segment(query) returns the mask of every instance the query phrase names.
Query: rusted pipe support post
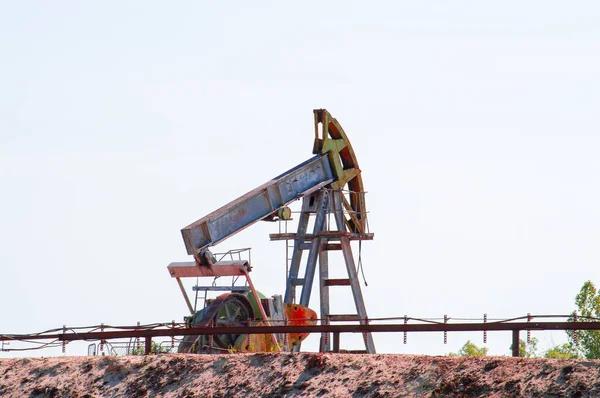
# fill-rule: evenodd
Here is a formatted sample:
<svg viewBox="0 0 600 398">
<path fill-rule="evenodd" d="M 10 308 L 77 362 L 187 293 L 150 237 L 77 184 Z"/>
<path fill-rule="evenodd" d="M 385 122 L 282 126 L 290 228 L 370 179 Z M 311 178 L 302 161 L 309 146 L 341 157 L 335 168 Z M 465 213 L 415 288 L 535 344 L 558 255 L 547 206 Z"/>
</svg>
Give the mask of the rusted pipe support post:
<svg viewBox="0 0 600 398">
<path fill-rule="evenodd" d="M 152 350 L 152 337 L 148 336 L 146 337 L 145 338 L 145 355 L 147 355 L 151 354 Z"/>
<path fill-rule="evenodd" d="M 520 330 L 516 329 L 515 328 L 512 332 L 512 355 L 513 357 L 517 357 L 521 356 L 519 351 L 520 345 L 519 334 Z"/>
<path fill-rule="evenodd" d="M 527 329 L 527 344 L 528 346 L 531 342 L 531 330 L 529 329 Z M 532 317 L 530 313 L 528 313 L 527 316 L 527 322 L 529 323 L 532 319 Z"/>
<path fill-rule="evenodd" d="M 334 332 L 333 335 L 333 352 L 335 353 L 339 353 L 340 351 L 340 333 L 338 332 Z"/>
<path fill-rule="evenodd" d="M 578 332 L 576 328 L 574 331 L 573 329 L 573 337 L 575 345 L 579 344 L 578 343 Z M 577 312 L 574 312 L 573 314 L 573 318 L 574 322 L 576 322 L 578 321 L 578 317 Z"/>
<path fill-rule="evenodd" d="M 486 344 L 487 344 L 487 330 L 484 329 L 483 334 L 483 343 Z M 487 323 L 487 313 L 485 313 L 483 318 L 483 322 L 484 324 Z"/>
<path fill-rule="evenodd" d="M 447 344 L 447 332 L 445 329 L 443 332 L 444 344 Z M 447 315 L 445 313 L 444 318 L 444 324 L 447 324 L 449 319 Z"/>
</svg>

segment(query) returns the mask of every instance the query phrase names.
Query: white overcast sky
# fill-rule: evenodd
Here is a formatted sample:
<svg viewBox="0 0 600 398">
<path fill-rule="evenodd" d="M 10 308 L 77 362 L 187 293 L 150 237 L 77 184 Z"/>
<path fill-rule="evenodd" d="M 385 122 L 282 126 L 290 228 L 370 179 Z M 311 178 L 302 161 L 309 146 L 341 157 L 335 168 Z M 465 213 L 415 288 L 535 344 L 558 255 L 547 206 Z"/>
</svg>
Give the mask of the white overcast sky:
<svg viewBox="0 0 600 398">
<path fill-rule="evenodd" d="M 600 3 L 564 1 L 313 2 L 208 2 L 100 1 L 1 2 L 0 11 L 0 333 L 28 333 L 66 325 L 129 324 L 181 320 L 186 308 L 177 286 L 165 269 L 168 262 L 188 260 L 179 229 L 312 156 L 313 108 L 326 108 L 339 120 L 353 143 L 363 173 L 374 240 L 363 245 L 363 260 L 368 286 L 363 289 L 370 317 L 398 316 L 476 318 L 569 313 L 582 282 L 591 279 L 600 285 L 600 187 L 597 179 L 600 172 Z M 285 292 L 285 245 L 267 239 L 277 225 L 262 223 L 221 244 L 219 249 L 253 246 L 254 283 L 267 295 Z M 409 335 L 409 344 L 402 345 L 402 334 L 374 335 L 379 352 L 442 354 L 459 349 L 468 338 L 481 345 L 481 334 L 450 334 L 447 346 L 440 335 Z M 488 345 L 493 354 L 508 354 L 510 333 L 489 333 Z M 339 287 L 334 293 L 333 311 L 348 312 L 349 292 Z M 536 333 L 543 347 L 564 341 L 564 332 Z M 359 339 L 342 336 L 342 347 L 351 348 Z"/>
</svg>

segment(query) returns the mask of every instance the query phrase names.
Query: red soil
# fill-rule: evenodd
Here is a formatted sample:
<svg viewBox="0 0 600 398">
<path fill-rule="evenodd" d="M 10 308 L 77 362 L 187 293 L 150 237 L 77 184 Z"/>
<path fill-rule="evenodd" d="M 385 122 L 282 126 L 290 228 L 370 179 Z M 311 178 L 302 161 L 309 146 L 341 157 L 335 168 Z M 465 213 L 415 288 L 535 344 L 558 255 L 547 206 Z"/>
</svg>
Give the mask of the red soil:
<svg viewBox="0 0 600 398">
<path fill-rule="evenodd" d="M 294 396 L 355 397 L 416 397 L 519 397 L 600 397 L 600 361 L 541 359 L 527 359 L 504 357 L 437 357 L 402 355 L 302 354 L 258 354 L 202 355 L 169 354 L 154 356 L 104 357 L 58 357 L 35 359 L 0 359 L 0 397 L 155 397 L 290 397 Z"/>
</svg>

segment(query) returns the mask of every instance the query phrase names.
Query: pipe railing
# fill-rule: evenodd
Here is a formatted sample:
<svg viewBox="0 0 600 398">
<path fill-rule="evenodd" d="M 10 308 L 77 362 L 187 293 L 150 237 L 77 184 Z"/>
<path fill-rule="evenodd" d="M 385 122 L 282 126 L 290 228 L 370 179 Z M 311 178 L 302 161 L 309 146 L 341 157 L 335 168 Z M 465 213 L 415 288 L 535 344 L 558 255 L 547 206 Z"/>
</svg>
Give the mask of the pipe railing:
<svg viewBox="0 0 600 398">
<path fill-rule="evenodd" d="M 485 322 L 462 322 L 448 323 L 453 318 L 445 317 L 445 322 L 440 322 L 435 318 L 411 318 L 407 317 L 370 319 L 367 324 L 326 324 L 306 326 L 288 325 L 256 326 L 223 326 L 187 327 L 182 323 L 170 323 L 134 326 L 111 326 L 107 325 L 71 328 L 65 327 L 34 334 L 0 334 L 0 342 L 10 341 L 33 342 L 40 340 L 50 340 L 50 343 L 42 344 L 40 348 L 62 344 L 72 341 L 84 340 L 89 341 L 134 338 L 144 338 L 144 352 L 150 354 L 152 347 L 152 338 L 194 335 L 295 333 L 332 333 L 335 344 L 333 352 L 339 352 L 339 339 L 341 333 L 364 333 L 399 332 L 409 333 L 422 332 L 468 332 L 481 331 L 485 333 L 493 331 L 510 331 L 512 335 L 512 356 L 519 356 L 519 339 L 521 331 L 574 330 L 600 330 L 600 318 L 578 316 L 574 322 L 574 315 L 529 315 L 521 317 L 487 322 L 487 316 Z M 536 318 L 566 318 L 571 319 L 566 321 L 532 321 Z M 376 323 L 386 320 L 401 320 L 405 323 Z M 410 325 L 409 320 L 419 321 Z M 14 349 L 2 349 L 9 352 Z"/>
</svg>

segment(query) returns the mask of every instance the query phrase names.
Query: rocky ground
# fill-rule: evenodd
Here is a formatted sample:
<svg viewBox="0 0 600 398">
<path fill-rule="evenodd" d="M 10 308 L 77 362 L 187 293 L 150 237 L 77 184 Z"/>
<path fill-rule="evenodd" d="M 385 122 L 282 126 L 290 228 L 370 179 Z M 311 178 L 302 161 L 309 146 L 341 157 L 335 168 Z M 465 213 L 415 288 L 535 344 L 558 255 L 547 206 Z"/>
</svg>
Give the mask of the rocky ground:
<svg viewBox="0 0 600 398">
<path fill-rule="evenodd" d="M 155 397 L 304 397 L 308 396 L 339 397 L 446 397 L 600 397 L 600 361 L 541 359 L 527 359 L 504 357 L 438 357 L 403 355 L 301 354 L 258 354 L 202 355 L 170 354 L 147 356 L 109 357 L 69 357 L 0 359 L 0 397 Z"/>
</svg>

